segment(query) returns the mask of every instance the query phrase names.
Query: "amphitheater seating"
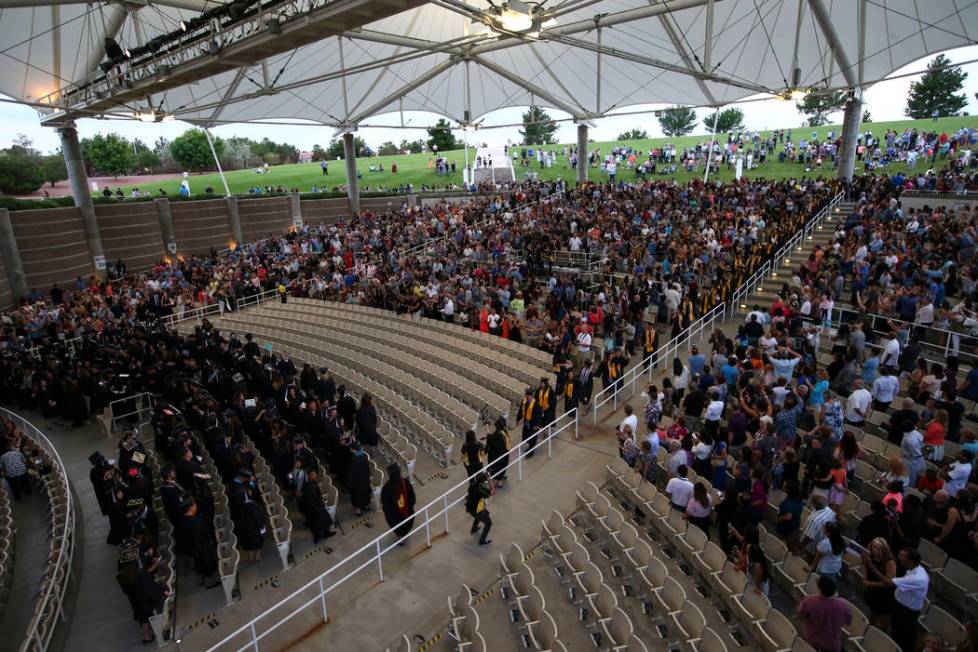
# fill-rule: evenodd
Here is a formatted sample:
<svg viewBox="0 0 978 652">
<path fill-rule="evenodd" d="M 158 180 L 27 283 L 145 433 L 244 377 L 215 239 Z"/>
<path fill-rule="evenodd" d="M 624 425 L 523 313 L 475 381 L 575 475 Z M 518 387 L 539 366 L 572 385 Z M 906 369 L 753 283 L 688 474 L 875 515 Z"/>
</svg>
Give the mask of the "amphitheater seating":
<svg viewBox="0 0 978 652">
<path fill-rule="evenodd" d="M 551 357 L 546 352 L 518 343 L 458 325 L 430 319 L 417 320 L 406 314 L 396 314 L 386 310 L 353 304 L 339 303 L 328 304 L 339 309 L 361 314 L 391 318 L 425 327 L 433 331 L 461 338 L 508 355 L 518 354 L 543 371 L 549 371 L 551 367 Z M 294 299 L 293 302 L 299 305 L 308 303 L 317 304 L 323 303 L 310 299 Z"/>
<path fill-rule="evenodd" d="M 520 385 L 536 385 L 541 374 L 539 369 L 523 362 L 522 358 L 493 352 L 484 346 L 474 345 L 460 338 L 436 333 L 423 326 L 412 326 L 397 322 L 394 330 L 389 318 L 358 315 L 333 309 L 330 304 L 293 306 L 269 303 L 256 316 L 282 317 L 313 325 L 327 326 L 331 332 L 343 334 L 344 343 L 350 337 L 361 337 L 411 351 L 417 357 L 445 367 L 475 381 L 492 392 L 512 402 L 518 402 L 523 395 L 519 392 Z"/>
<path fill-rule="evenodd" d="M 259 317 L 254 323 L 242 317 L 228 317 L 220 322 L 221 327 L 248 327 L 258 335 L 273 341 L 285 342 L 298 336 L 310 338 L 317 343 L 318 350 L 326 357 L 356 369 L 363 369 L 370 376 L 418 404 L 423 404 L 427 409 L 421 416 L 429 422 L 432 429 L 436 431 L 439 421 L 455 429 L 466 428 L 476 420 L 475 412 L 447 393 L 428 384 L 427 380 L 435 375 L 432 370 L 422 371 L 410 364 L 398 364 L 394 351 L 388 352 L 395 357 L 385 359 L 373 356 L 377 353 L 364 353 L 360 347 L 348 346 L 344 343 L 328 343 L 328 330 L 319 327 L 289 326 L 287 320 L 268 320 Z M 367 351 L 383 345 L 373 344 L 368 347 Z M 411 373 L 402 367 L 416 370 Z M 438 419 L 430 417 L 432 412 Z M 402 360 L 407 363 L 409 357 Z M 418 374 L 424 374 L 423 380 Z"/>
<path fill-rule="evenodd" d="M 370 393 L 381 417 L 393 421 L 400 433 L 411 432 L 425 450 L 445 465 L 450 463 L 453 444 L 451 433 L 441 424 L 391 388 L 353 368 L 370 369 L 369 358 L 355 354 L 350 366 L 336 362 L 334 358 L 326 357 L 317 339 L 308 337 L 284 337 L 273 333 L 255 332 L 259 339 L 276 343 L 278 350 L 287 353 L 292 357 L 319 366 L 327 366 L 334 377 L 347 386 L 349 392 Z"/>
</svg>

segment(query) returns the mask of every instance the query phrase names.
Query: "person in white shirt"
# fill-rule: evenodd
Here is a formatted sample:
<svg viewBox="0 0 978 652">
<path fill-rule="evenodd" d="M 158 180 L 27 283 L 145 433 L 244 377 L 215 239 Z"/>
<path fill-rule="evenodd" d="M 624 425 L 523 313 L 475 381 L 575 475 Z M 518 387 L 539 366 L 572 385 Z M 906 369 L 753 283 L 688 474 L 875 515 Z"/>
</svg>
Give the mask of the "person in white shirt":
<svg viewBox="0 0 978 652">
<path fill-rule="evenodd" d="M 900 351 L 900 343 L 895 330 L 890 332 L 889 339 L 886 343 L 880 362 L 880 367 L 889 367 L 898 368 Z"/>
<path fill-rule="evenodd" d="M 904 576 L 889 578 L 879 570 L 864 550 L 862 554 L 864 568 L 869 569 L 875 576 L 872 580 L 879 582 L 888 587 L 894 587 L 894 603 L 891 614 L 891 637 L 901 650 L 916 650 L 918 633 L 917 622 L 927 596 L 929 587 L 929 574 L 920 564 L 920 554 L 916 549 L 907 547 L 899 551 L 897 558 L 899 565 L 906 569 Z"/>
<path fill-rule="evenodd" d="M 625 416 L 619 424 L 618 429 L 619 437 L 622 438 L 626 426 L 630 426 L 631 430 L 633 434 L 638 432 L 638 417 L 633 413 L 633 409 L 631 405 L 625 405 L 624 408 Z"/>
<path fill-rule="evenodd" d="M 666 492 L 669 497 L 673 508 L 685 512 L 694 490 L 694 484 L 687 478 L 688 470 L 687 466 L 684 464 L 678 467 L 676 477 L 670 479 L 666 487 Z"/>
<path fill-rule="evenodd" d="M 847 423 L 858 426 L 862 426 L 867 418 L 871 415 L 872 411 L 871 405 L 872 399 L 871 393 L 865 389 L 862 379 L 858 379 L 853 382 L 853 390 L 846 402 L 845 411 L 845 419 Z"/>
<path fill-rule="evenodd" d="M 972 471 L 971 455 L 968 450 L 963 449 L 958 452 L 957 461 L 951 464 L 940 472 L 946 480 L 945 489 L 950 496 L 956 497 L 959 492 L 966 488 Z"/>
<path fill-rule="evenodd" d="M 443 316 L 445 322 L 452 323 L 454 318 L 454 312 L 455 308 L 454 303 L 450 296 L 446 295 L 444 304 L 440 311 Z"/>
<path fill-rule="evenodd" d="M 892 367 L 884 367 L 879 377 L 874 380 L 872 387 L 872 393 L 874 401 L 873 405 L 874 409 L 885 412 L 889 407 L 899 390 L 899 381 Z"/>
</svg>

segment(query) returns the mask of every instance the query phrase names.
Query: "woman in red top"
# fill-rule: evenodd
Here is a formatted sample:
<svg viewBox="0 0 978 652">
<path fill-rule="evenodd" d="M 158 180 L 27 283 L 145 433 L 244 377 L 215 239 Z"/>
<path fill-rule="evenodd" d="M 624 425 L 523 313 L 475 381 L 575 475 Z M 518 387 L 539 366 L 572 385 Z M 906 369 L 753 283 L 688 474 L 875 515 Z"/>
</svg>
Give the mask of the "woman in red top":
<svg viewBox="0 0 978 652">
<path fill-rule="evenodd" d="M 484 333 L 489 333 L 489 324 L 488 320 L 489 314 L 488 305 L 484 305 L 479 314 L 479 330 Z"/>
<path fill-rule="evenodd" d="M 940 409 L 935 411 L 933 419 L 928 425 L 923 435 L 925 447 L 933 447 L 929 453 L 925 453 L 926 458 L 937 462 L 944 460 L 944 442 L 948 420 L 948 414 L 946 410 Z"/>
</svg>

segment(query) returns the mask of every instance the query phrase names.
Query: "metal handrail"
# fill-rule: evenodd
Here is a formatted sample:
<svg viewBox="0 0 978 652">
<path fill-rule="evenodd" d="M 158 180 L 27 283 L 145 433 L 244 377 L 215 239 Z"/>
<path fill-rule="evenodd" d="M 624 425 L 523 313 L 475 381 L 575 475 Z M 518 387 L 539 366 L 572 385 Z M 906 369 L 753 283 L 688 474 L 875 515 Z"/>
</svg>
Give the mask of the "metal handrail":
<svg viewBox="0 0 978 652">
<path fill-rule="evenodd" d="M 65 486 L 65 507 L 64 526 L 62 532 L 52 532 L 52 540 L 60 541 L 57 557 L 54 564 L 55 569 L 72 567 L 75 544 L 75 509 L 73 497 L 65 466 L 57 450 L 41 430 L 23 417 L 5 408 L 0 407 L 0 413 L 18 425 L 20 429 L 42 446 L 51 457 Z M 65 572 L 61 583 L 55 580 L 56 572 L 50 576 L 45 591 L 38 599 L 30 625 L 19 648 L 20 652 L 27 652 L 33 644 L 37 650 L 47 650 L 56 628 L 51 625 L 41 632 L 41 622 L 46 613 L 55 623 L 60 619 L 64 619 L 63 604 L 70 576 L 70 572 Z M 50 611 L 53 600 L 55 609 Z"/>
<path fill-rule="evenodd" d="M 409 518 L 395 526 L 422 516 L 424 520 L 403 537 L 394 536 L 392 544 L 382 544 L 384 539 L 394 534 L 394 528 L 387 530 L 342 560 L 259 614 L 209 648 L 208 652 L 221 649 L 233 640 L 244 635 L 248 636 L 248 643 L 235 649 L 239 652 L 251 648 L 258 652 L 260 641 L 304 610 L 318 603 L 321 607 L 324 623 L 328 618 L 326 595 L 337 588 L 362 571 L 376 565 L 379 581 L 384 581 L 383 556 L 392 550 L 397 549 L 400 541 L 423 530 L 426 538 L 426 546 L 430 548 L 432 539 L 431 525 L 438 519 L 444 519 L 444 534 L 449 532 L 449 513 L 451 509 L 465 500 L 471 475 L 450 488 L 418 510 Z M 538 439 L 536 445 L 524 449 L 504 467 L 494 472 L 493 477 L 515 466 L 520 481 L 523 477 L 523 459 L 546 446 L 548 459 L 553 455 L 553 439 L 573 427 L 576 439 L 579 421 L 576 408 L 563 414 L 536 432 Z M 258 631 L 256 624 L 315 586 L 319 586 L 317 595 L 305 601 L 273 624 Z M 356 558 L 372 549 L 374 554 L 338 579 L 327 584 L 325 578 L 336 573 L 338 569 L 353 564 Z"/>
</svg>

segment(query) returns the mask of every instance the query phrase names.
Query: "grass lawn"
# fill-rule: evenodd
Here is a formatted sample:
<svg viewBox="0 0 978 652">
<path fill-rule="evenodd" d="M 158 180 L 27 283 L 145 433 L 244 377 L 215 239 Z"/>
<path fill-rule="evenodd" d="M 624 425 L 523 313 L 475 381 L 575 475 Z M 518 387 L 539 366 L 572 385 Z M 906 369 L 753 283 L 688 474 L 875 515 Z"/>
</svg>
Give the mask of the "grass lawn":
<svg viewBox="0 0 978 652">
<path fill-rule="evenodd" d="M 443 187 L 450 182 L 461 184 L 464 153 L 461 149 L 440 153 L 457 164 L 455 175 L 439 176 L 428 165 L 431 154 L 398 155 L 358 160 L 361 192 L 377 191 L 384 187 L 414 184 L 416 191 L 423 184 Z M 311 192 L 313 185 L 334 187 L 346 182 L 344 161 L 329 161 L 328 175 L 323 176 L 318 162 L 270 167 L 267 175 L 257 175 L 251 169 L 232 171 L 225 174 L 231 193 L 246 194 L 249 188 L 258 185 L 282 186 L 286 188 L 298 187 L 302 192 Z M 978 128 L 978 115 L 930 120 L 911 120 L 863 124 L 861 131 L 870 130 L 879 137 L 889 128 L 901 132 L 910 126 L 923 130 L 939 129 L 952 133 L 963 126 Z M 749 178 L 763 176 L 768 178 L 809 177 L 832 174 L 831 166 L 805 173 L 804 167 L 796 163 L 777 163 L 777 157 L 769 156 L 767 166 L 744 173 Z M 652 147 L 674 142 L 678 150 L 707 140 L 707 136 L 702 134 L 670 139 L 664 138 L 633 141 L 613 141 L 597 143 L 602 153 L 608 153 L 616 145 L 627 144 L 644 152 Z M 559 151 L 555 167 L 542 170 L 534 166 L 529 169 L 539 173 L 539 178 L 548 180 L 560 177 L 572 182 L 576 173 Z M 215 172 L 190 176 L 191 192 L 201 194 L 208 185 L 218 194 L 224 194 L 220 178 Z M 812 131 L 817 131 L 821 140 L 830 131 L 841 132 L 841 125 L 829 125 L 817 128 L 792 128 L 792 140 L 810 139 Z M 171 181 L 140 186 L 141 190 L 149 190 L 155 195 L 161 186 L 171 195 L 179 191 L 179 178 Z M 672 176 L 681 182 L 702 177 L 703 172 L 687 173 L 681 170 Z M 619 178 L 630 182 L 634 173 L 619 166 Z M 593 167 L 589 172 L 590 179 L 606 179 L 606 174 Z M 719 175 L 722 180 L 732 180 L 735 170 L 723 168 Z M 902 164 L 893 164 L 888 170 L 893 173 L 907 168 Z M 383 164 L 384 172 L 369 172 L 369 166 Z M 926 169 L 930 165 L 918 161 L 917 170 Z M 391 164 L 397 162 L 397 175 L 390 173 Z M 515 167 L 516 175 L 522 179 L 523 168 Z M 472 164 L 475 152 L 473 147 L 469 153 Z"/>
</svg>

